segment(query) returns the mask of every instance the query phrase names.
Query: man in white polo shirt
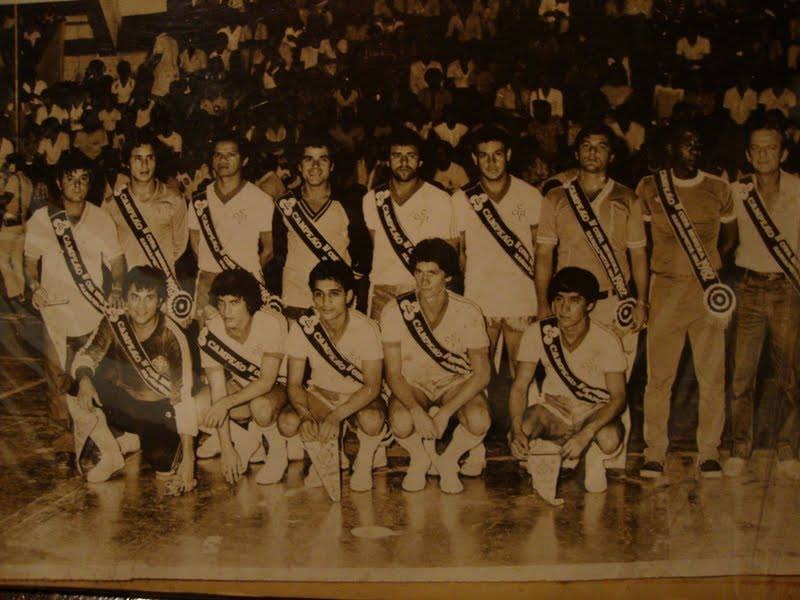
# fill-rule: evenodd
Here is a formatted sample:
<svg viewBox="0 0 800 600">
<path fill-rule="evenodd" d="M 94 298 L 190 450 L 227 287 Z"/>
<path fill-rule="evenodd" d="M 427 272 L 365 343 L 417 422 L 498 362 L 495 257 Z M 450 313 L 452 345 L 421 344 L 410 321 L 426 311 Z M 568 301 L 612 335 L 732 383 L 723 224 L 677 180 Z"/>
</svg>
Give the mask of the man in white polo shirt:
<svg viewBox="0 0 800 600">
<path fill-rule="evenodd" d="M 391 135 L 389 141 L 389 164 L 392 174 L 388 183 L 368 192 L 363 199 L 363 212 L 365 221 L 373 242 L 374 251 L 370 277 L 371 289 L 371 318 L 378 319 L 385 304 L 399 294 L 413 290 L 415 285 L 410 260 L 414 245 L 423 239 L 436 237 L 448 240 L 456 248 L 452 202 L 447 193 L 421 179 L 418 172 L 422 164 L 420 153 L 423 144 L 417 134 L 403 127 Z"/>
<path fill-rule="evenodd" d="M 253 274 L 260 283 L 264 282 L 262 268 L 272 257 L 272 219 L 274 208 L 272 199 L 255 185 L 243 179 L 241 169 L 243 161 L 241 143 L 233 134 L 225 134 L 218 137 L 213 143 L 212 167 L 216 179 L 206 186 L 202 186 L 193 199 L 188 212 L 189 237 L 191 246 L 198 259 L 199 268 L 195 296 L 195 316 L 201 328 L 205 321 L 204 311 L 208 303 L 210 287 L 215 275 L 236 265 Z M 208 227 L 201 227 L 200 213 L 204 215 L 202 221 L 211 224 L 218 241 L 218 247 L 213 248 L 209 245 Z M 228 260 L 219 258 L 224 253 Z"/>
<path fill-rule="evenodd" d="M 723 466 L 725 475 L 735 477 L 743 474 L 753 446 L 756 377 L 766 338 L 777 384 L 781 393 L 781 405 L 768 418 L 779 431 L 777 443 L 778 473 L 794 479 L 800 479 L 800 464 L 796 454 L 798 430 L 797 385 L 797 341 L 800 333 L 800 265 L 797 255 L 800 244 L 800 178 L 781 170 L 781 164 L 787 157 L 783 128 L 776 119 L 762 118 L 751 124 L 746 155 L 755 172 L 731 186 L 738 228 L 738 244 L 735 261 L 740 270 L 735 289 L 737 304 L 733 342 L 734 354 L 732 379 L 731 424 L 733 443 L 732 455 Z M 773 225 L 782 239 L 768 238 Z M 762 227 L 764 213 L 773 223 Z M 777 260 L 774 251 L 783 258 Z"/>
</svg>

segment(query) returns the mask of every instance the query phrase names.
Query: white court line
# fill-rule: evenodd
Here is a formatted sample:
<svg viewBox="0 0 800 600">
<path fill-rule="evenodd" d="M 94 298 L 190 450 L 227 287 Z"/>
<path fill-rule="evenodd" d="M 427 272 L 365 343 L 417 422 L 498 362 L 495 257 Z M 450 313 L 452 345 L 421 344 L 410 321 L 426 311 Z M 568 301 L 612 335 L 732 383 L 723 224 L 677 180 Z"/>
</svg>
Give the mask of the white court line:
<svg viewBox="0 0 800 600">
<path fill-rule="evenodd" d="M 37 380 L 24 384 L 15 388 L 15 389 L 0 393 L 0 400 L 3 400 L 19 393 L 40 385 L 46 381 L 42 378 Z"/>
</svg>

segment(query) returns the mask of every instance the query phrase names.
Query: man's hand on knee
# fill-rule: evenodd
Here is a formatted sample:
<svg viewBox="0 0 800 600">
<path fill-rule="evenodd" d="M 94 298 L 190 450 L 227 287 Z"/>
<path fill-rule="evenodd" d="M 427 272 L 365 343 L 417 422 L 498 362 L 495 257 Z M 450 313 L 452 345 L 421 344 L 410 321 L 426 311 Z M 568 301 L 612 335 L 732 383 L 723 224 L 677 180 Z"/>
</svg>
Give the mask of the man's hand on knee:
<svg viewBox="0 0 800 600">
<path fill-rule="evenodd" d="M 591 431 L 584 429 L 571 437 L 562 447 L 561 453 L 563 458 L 568 459 L 579 459 L 587 447 L 594 437 Z"/>
<path fill-rule="evenodd" d="M 96 406 L 102 406 L 98 393 L 90 377 L 84 375 L 80 380 L 77 398 L 80 406 L 85 410 L 92 410 L 96 404 Z"/>
<path fill-rule="evenodd" d="M 508 441 L 510 450 L 513 457 L 518 460 L 526 460 L 529 452 L 529 443 L 528 436 L 520 429 L 511 429 L 508 434 Z"/>
</svg>

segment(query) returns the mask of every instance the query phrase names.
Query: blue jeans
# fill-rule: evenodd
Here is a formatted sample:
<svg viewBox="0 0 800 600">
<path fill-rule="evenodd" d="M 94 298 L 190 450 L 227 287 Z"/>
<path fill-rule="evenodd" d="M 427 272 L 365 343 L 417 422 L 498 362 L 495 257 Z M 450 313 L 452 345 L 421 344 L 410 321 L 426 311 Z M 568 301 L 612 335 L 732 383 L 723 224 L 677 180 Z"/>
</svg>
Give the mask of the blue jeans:
<svg viewBox="0 0 800 600">
<path fill-rule="evenodd" d="M 766 341 L 781 396 L 778 410 L 769 416 L 771 426 L 779 428 L 777 447 L 778 457 L 782 460 L 795 457 L 800 430 L 800 415 L 798 411 L 797 378 L 798 336 L 800 332 L 800 296 L 785 277 L 773 279 L 762 278 L 744 270 L 735 287 L 737 306 L 733 343 L 734 350 L 732 376 L 731 428 L 733 439 L 733 457 L 749 458 L 753 444 L 754 392 L 760 359 Z"/>
</svg>

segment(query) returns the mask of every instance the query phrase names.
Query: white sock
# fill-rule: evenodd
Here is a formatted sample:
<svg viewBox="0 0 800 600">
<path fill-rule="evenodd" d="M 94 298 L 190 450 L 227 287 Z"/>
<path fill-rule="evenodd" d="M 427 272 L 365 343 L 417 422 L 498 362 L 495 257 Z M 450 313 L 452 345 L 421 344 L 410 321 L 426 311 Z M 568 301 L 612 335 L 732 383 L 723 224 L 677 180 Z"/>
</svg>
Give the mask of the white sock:
<svg viewBox="0 0 800 600">
<path fill-rule="evenodd" d="M 267 439 L 268 445 L 268 460 L 273 460 L 280 459 L 282 462 L 285 458 L 288 462 L 287 440 L 280 432 L 276 423 L 267 427 L 255 426 L 254 429 L 259 432 Z"/>
<path fill-rule="evenodd" d="M 366 461 L 366 462 L 371 470 L 374 455 L 383 438 L 381 434 L 374 436 L 369 436 L 360 429 L 356 429 L 357 435 L 359 442 L 359 448 L 354 463 L 354 468 L 362 461 Z"/>
<path fill-rule="evenodd" d="M 412 461 L 417 460 L 427 461 L 428 459 L 427 453 L 424 448 L 421 436 L 417 432 L 413 432 L 410 436 L 402 439 L 398 437 L 395 438 L 398 444 L 408 452 Z"/>
<path fill-rule="evenodd" d="M 439 464 L 456 466 L 460 457 L 465 453 L 481 443 L 485 435 L 475 435 L 468 431 L 464 426 L 459 424 L 455 429 L 450 443 L 442 454 L 439 460 Z"/>
</svg>

